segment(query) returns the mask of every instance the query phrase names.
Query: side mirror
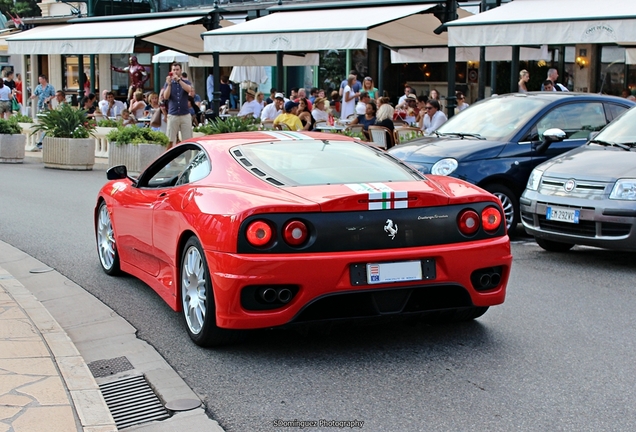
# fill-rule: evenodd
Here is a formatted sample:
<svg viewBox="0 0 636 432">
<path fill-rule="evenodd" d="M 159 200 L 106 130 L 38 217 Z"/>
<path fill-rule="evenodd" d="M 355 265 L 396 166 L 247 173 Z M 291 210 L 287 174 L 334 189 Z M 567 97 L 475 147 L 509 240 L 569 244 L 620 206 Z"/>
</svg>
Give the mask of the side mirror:
<svg viewBox="0 0 636 432">
<path fill-rule="evenodd" d="M 601 131 L 593 131 L 592 133 L 591 131 L 588 137 L 588 141 L 590 141 L 594 139 L 599 133 Z"/>
<path fill-rule="evenodd" d="M 552 142 L 558 142 L 563 140 L 567 137 L 566 133 L 562 130 L 557 128 L 552 128 L 545 131 L 543 135 L 543 140 L 536 148 L 537 153 L 544 153 L 548 148 Z"/>
<path fill-rule="evenodd" d="M 123 179 L 127 178 L 127 169 L 125 165 L 118 165 L 120 166 L 115 166 L 108 169 L 106 173 L 108 181 L 109 180 L 116 180 Z"/>
</svg>

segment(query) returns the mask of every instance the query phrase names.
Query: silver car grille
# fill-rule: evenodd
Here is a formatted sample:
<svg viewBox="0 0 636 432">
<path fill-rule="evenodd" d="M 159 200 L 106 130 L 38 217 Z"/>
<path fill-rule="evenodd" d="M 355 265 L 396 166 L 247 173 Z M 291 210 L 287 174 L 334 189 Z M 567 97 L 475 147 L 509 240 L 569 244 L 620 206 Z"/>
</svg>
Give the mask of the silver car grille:
<svg viewBox="0 0 636 432">
<path fill-rule="evenodd" d="M 591 181 L 572 179 L 567 179 L 544 177 L 541 182 L 539 190 L 540 193 L 545 195 L 571 197 L 602 200 L 606 190 L 613 183 Z M 574 180 L 574 188 L 570 191 L 566 191 L 566 183 L 570 180 Z"/>
</svg>

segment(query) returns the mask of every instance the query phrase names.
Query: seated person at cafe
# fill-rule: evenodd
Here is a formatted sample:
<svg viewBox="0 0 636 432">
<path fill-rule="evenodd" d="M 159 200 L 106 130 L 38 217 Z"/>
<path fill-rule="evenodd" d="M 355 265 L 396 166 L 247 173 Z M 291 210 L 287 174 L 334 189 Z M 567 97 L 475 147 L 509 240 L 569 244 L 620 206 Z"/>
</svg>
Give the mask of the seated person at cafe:
<svg viewBox="0 0 636 432">
<path fill-rule="evenodd" d="M 275 93 L 272 103 L 267 105 L 262 109 L 261 114 L 261 121 L 273 120 L 283 113 L 284 102 L 284 95 L 281 93 Z"/>
<path fill-rule="evenodd" d="M 131 114 L 129 110 L 127 109 L 123 109 L 121 113 L 122 121 L 122 125 L 126 127 L 127 126 L 135 126 L 136 124 L 136 119 Z"/>
<path fill-rule="evenodd" d="M 297 97 L 294 99 L 292 99 L 296 102 L 300 102 L 300 99 L 307 98 L 306 95 L 306 90 L 303 88 L 299 88 L 297 92 Z M 308 104 L 309 111 L 311 111 L 313 108 L 313 104 L 308 100 L 307 99 Z"/>
<path fill-rule="evenodd" d="M 296 116 L 299 103 L 291 101 L 285 102 L 284 108 L 285 112 L 277 117 L 274 121 L 275 126 L 279 124 L 286 124 L 290 130 L 294 131 L 298 131 L 303 129 L 302 123 L 297 115 Z"/>
<path fill-rule="evenodd" d="M 550 92 L 555 91 L 554 88 L 553 82 L 550 80 L 546 80 L 543 82 L 542 89 L 543 91 L 547 91 Z"/>
<path fill-rule="evenodd" d="M 355 110 L 357 115 L 364 115 L 366 112 L 366 105 L 371 99 L 368 92 L 365 91 L 361 91 L 360 94 L 358 103 L 356 105 Z"/>
<path fill-rule="evenodd" d="M 424 115 L 422 129 L 425 135 L 430 135 L 434 133 L 441 125 L 447 121 L 446 115 L 440 110 L 440 106 L 439 102 L 435 99 L 429 99 L 426 104 L 426 114 Z"/>
<path fill-rule="evenodd" d="M 237 116 L 246 116 L 250 114 L 255 118 L 259 118 L 261 113 L 262 108 L 261 104 L 256 101 L 256 91 L 249 89 L 246 92 L 246 101 L 241 108 Z"/>
<path fill-rule="evenodd" d="M 100 106 L 102 114 L 106 117 L 116 117 L 120 115 L 125 108 L 126 110 L 126 105 L 122 102 L 115 99 L 115 95 L 112 91 L 107 93 L 106 98 L 106 103 Z"/>
<path fill-rule="evenodd" d="M 418 100 L 416 95 L 411 93 L 405 99 L 405 103 L 397 108 L 394 115 L 394 120 L 401 120 L 409 125 L 416 122 L 417 116 L 419 112 L 417 105 Z"/>
<path fill-rule="evenodd" d="M 316 122 L 329 122 L 329 115 L 325 109 L 325 105 L 326 99 L 323 97 L 317 97 L 314 102 L 314 108 L 311 113 Z"/>
<path fill-rule="evenodd" d="M 368 131 L 368 126 L 376 124 L 376 118 L 377 108 L 375 102 L 369 99 L 365 106 L 365 114 L 359 115 L 350 123 L 351 125 L 355 124 L 359 124 L 363 125 L 364 131 Z"/>
</svg>

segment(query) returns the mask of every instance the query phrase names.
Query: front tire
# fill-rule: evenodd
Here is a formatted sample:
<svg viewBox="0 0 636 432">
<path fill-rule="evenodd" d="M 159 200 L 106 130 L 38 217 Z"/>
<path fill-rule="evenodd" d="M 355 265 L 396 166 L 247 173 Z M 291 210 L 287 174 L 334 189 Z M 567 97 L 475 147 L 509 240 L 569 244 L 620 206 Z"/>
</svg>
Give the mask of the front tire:
<svg viewBox="0 0 636 432">
<path fill-rule="evenodd" d="M 115 238 L 109 211 L 105 202 L 102 202 L 99 207 L 96 228 L 96 236 L 98 255 L 100 259 L 100 263 L 103 270 L 106 274 L 113 276 L 121 273 L 120 266 L 120 262 Z"/>
<path fill-rule="evenodd" d="M 191 237 L 185 245 L 181 260 L 180 273 L 181 295 L 183 314 L 189 336 L 198 345 L 204 347 L 220 346 L 238 342 L 243 338 L 243 332 L 234 330 L 222 329 L 216 326 L 215 301 L 209 270 L 200 242 L 196 237 Z"/>
<path fill-rule="evenodd" d="M 501 201 L 504 212 L 504 215 L 508 232 L 514 232 L 519 220 L 519 204 L 516 195 L 506 186 L 499 184 L 491 184 L 485 186 L 484 189 L 496 196 Z"/>
<path fill-rule="evenodd" d="M 563 243 L 539 238 L 535 238 L 535 240 L 540 247 L 547 251 L 552 252 L 566 252 L 570 250 L 575 244 Z"/>
</svg>

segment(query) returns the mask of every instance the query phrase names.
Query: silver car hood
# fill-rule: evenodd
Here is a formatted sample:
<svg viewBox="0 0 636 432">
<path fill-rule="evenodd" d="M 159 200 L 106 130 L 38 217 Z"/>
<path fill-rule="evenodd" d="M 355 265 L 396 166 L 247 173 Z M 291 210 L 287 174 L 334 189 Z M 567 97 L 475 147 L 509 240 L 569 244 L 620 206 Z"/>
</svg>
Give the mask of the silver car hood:
<svg viewBox="0 0 636 432">
<path fill-rule="evenodd" d="M 573 178 L 581 180 L 598 181 L 613 181 L 620 178 L 636 178 L 636 149 L 629 151 L 616 147 L 606 147 L 594 144 L 588 144 L 565 153 L 540 165 L 538 169 L 543 169 L 545 176 L 560 178 Z"/>
</svg>

